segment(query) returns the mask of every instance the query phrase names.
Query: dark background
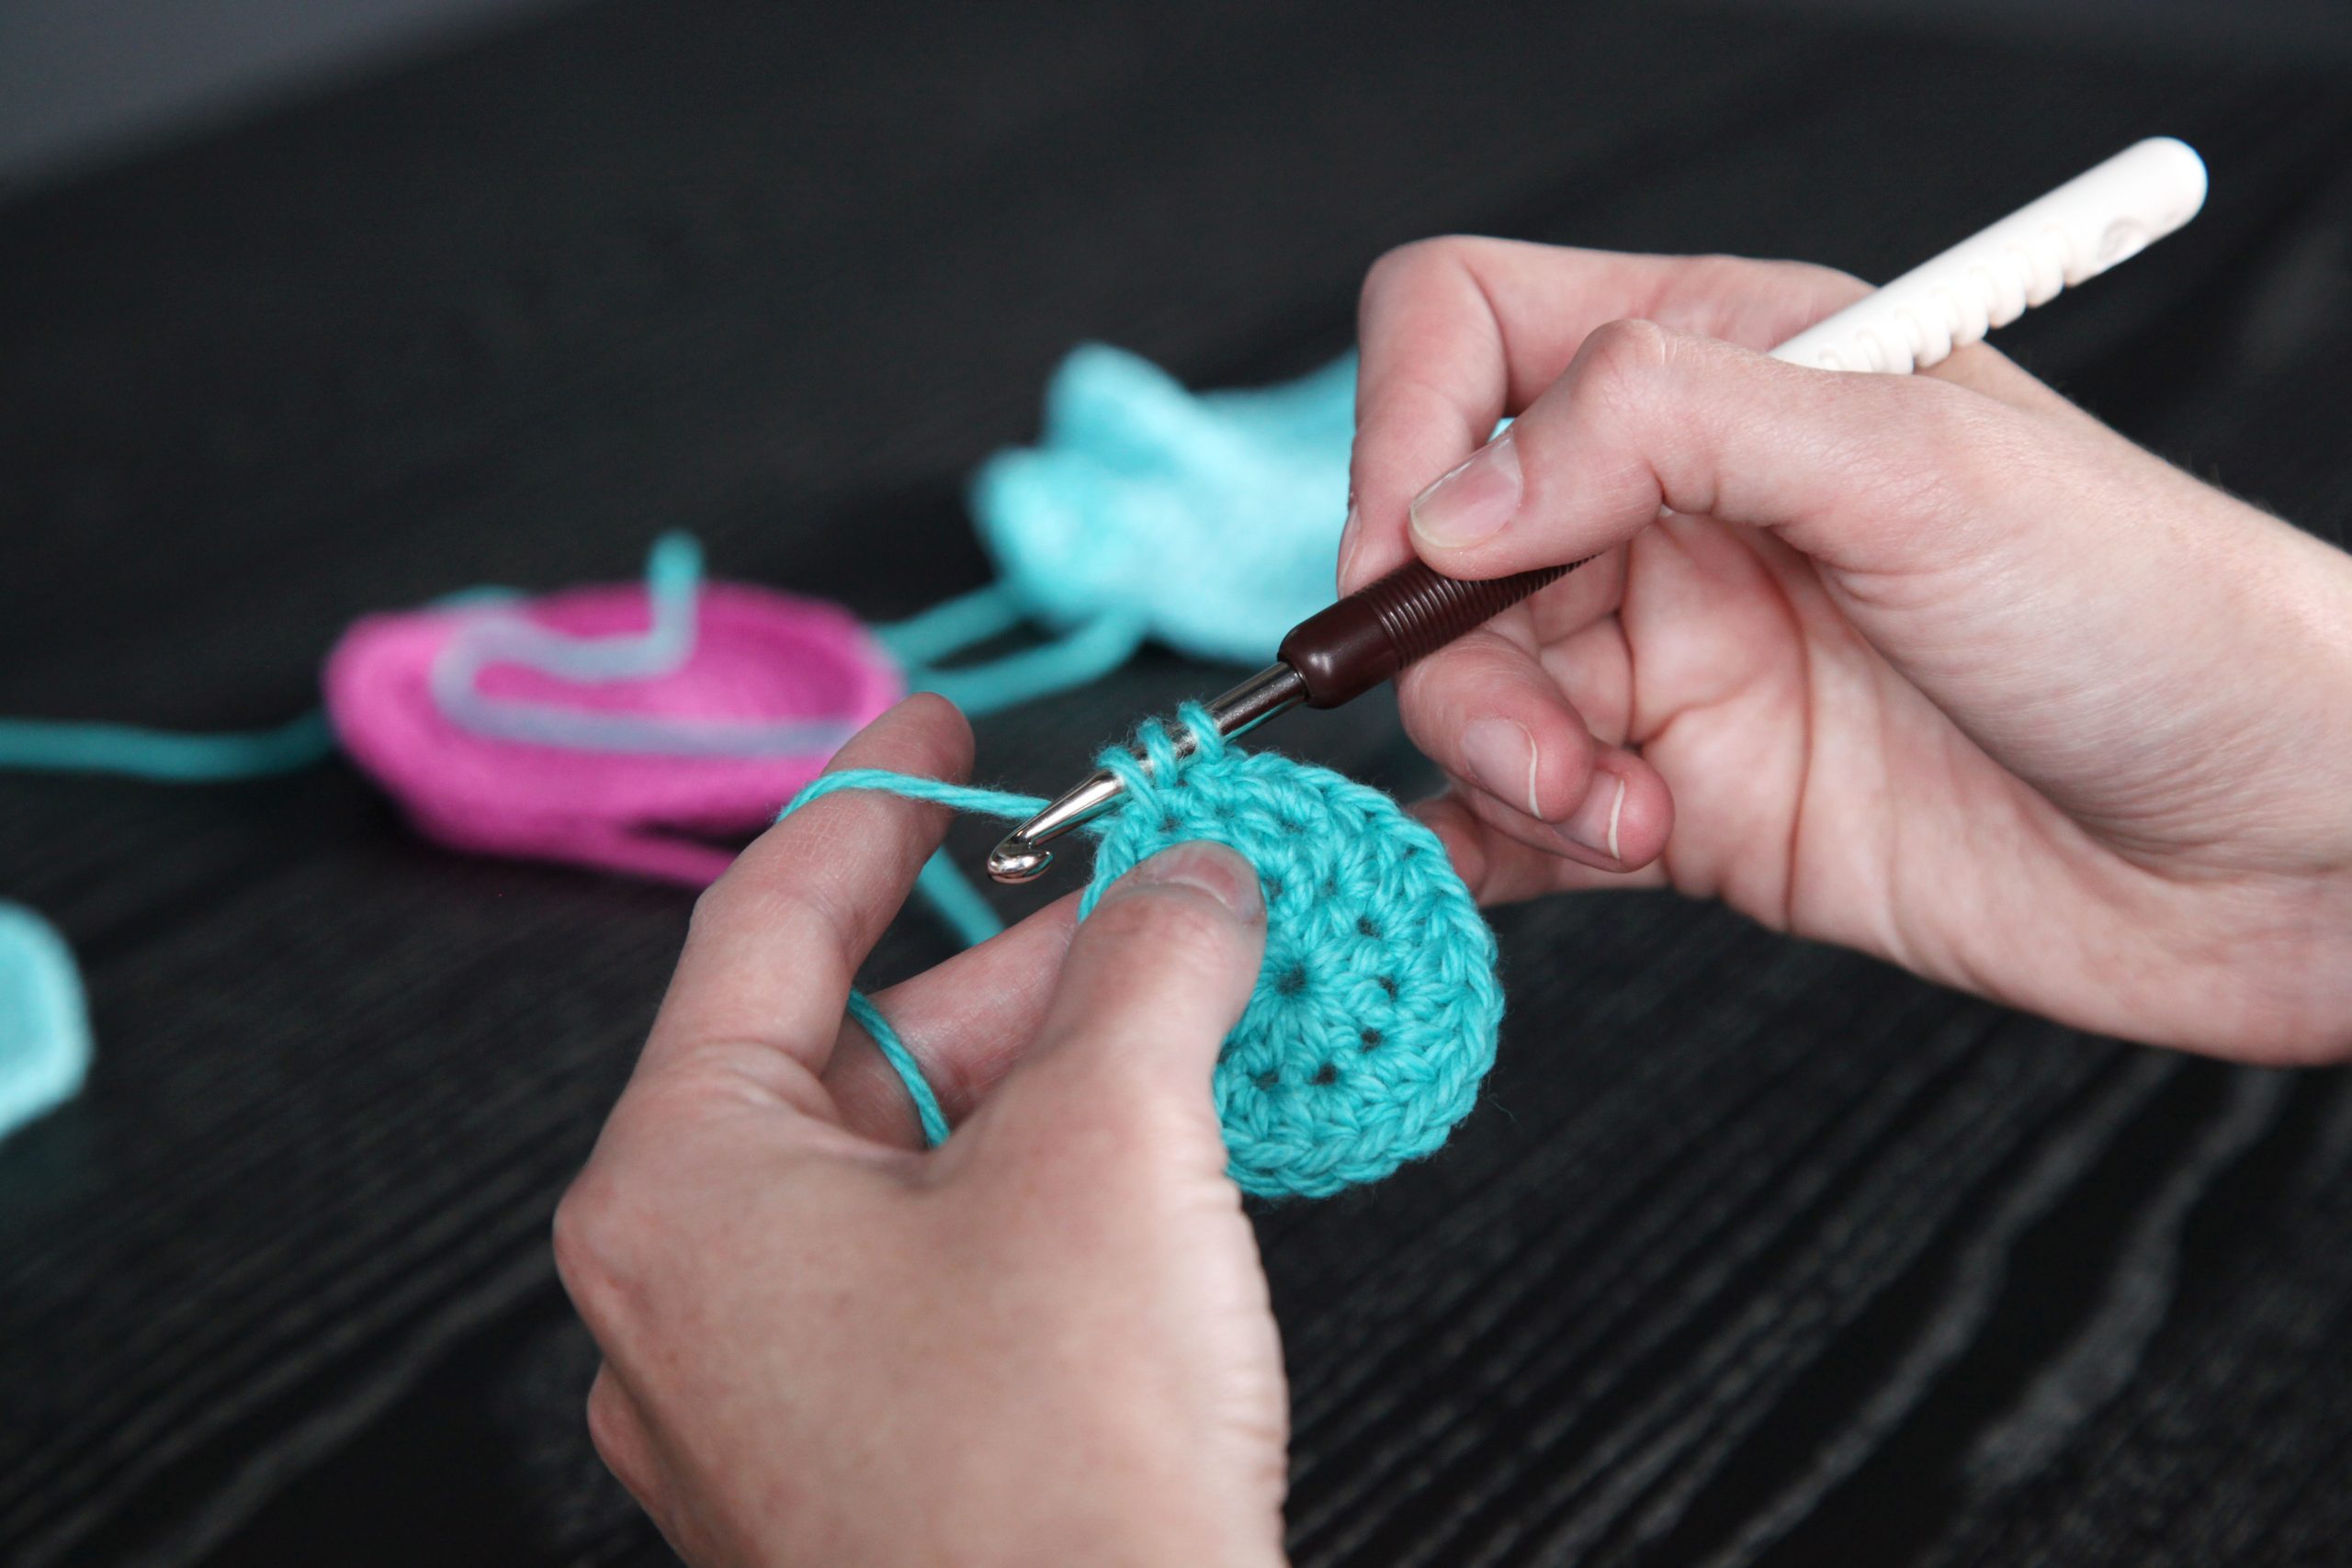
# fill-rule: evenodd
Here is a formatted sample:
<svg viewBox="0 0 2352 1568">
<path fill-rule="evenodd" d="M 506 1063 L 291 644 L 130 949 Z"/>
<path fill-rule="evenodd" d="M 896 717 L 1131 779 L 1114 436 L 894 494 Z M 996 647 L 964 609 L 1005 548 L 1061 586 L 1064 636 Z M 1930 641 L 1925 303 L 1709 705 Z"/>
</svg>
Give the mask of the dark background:
<svg viewBox="0 0 2352 1568">
<path fill-rule="evenodd" d="M 1206 385 L 1304 371 L 1347 346 L 1355 282 L 1385 246 L 1452 229 L 1604 246 L 1799 254 L 1883 278 L 2143 134 L 2179 133 L 2207 153 L 2214 195 L 2190 230 L 2004 335 L 2003 345 L 2140 440 L 2340 541 L 2352 517 L 2352 48 L 2312 6 L 2055 8 L 1491 4 L 1454 15 L 1207 0 L 1147 20 L 1093 6 L 864 4 L 821 18 L 771 5 L 599 0 L 17 194 L 0 218 L 0 712 L 211 728 L 276 722 L 313 702 L 319 658 L 353 616 L 485 581 L 539 586 L 631 576 L 657 530 L 694 529 L 719 573 L 837 597 L 880 620 L 984 581 L 958 487 L 982 455 L 1033 434 L 1044 377 L 1082 338 L 1117 342 Z M 1487 1101 L 1442 1156 L 1370 1190 L 1261 1215 L 1295 1389 L 1294 1551 L 1306 1562 L 2278 1563 L 2352 1560 L 2352 1079 L 2227 1068 L 2077 1035 L 1668 897 L 1637 895 L 1498 910 L 1513 1011 Z M 0 1145 L 0 1562 L 661 1562 L 664 1549 L 593 1458 L 579 1414 L 594 1358 L 552 1278 L 547 1222 L 631 1060 L 683 932 L 686 894 L 561 870 L 468 861 L 419 842 L 345 766 L 269 783 L 186 791 L 91 779 L 0 778 L 0 889 L 55 919 L 85 963 L 100 1052 L 85 1095 Z M 1057 789 L 1099 739 L 1228 675 L 1155 652 L 1101 686 L 981 723 L 982 771 L 1020 788 Z M 1286 727 L 1283 744 L 1399 791 L 1427 782 L 1384 700 Z M 876 959 L 885 978 L 942 956 L 937 930 L 908 918 Z"/>
</svg>

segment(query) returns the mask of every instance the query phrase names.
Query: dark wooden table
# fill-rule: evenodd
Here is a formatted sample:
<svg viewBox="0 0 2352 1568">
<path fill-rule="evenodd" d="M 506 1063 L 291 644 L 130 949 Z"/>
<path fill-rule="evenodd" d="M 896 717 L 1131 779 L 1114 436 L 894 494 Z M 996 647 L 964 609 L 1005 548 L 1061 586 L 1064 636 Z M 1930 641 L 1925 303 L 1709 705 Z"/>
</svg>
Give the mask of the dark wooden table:
<svg viewBox="0 0 2352 1568">
<path fill-rule="evenodd" d="M 213 728 L 276 721 L 311 702 L 320 655 L 351 617 L 484 581 L 539 586 L 629 576 L 657 529 L 695 529 L 721 573 L 834 596 L 883 619 L 984 581 L 957 488 L 984 453 L 1033 433 L 1044 375 L 1074 342 L 1107 338 L 1209 384 L 1301 371 L 1346 345 L 1357 278 L 1394 242 L 1461 228 L 1605 246 L 1800 254 L 1883 276 L 2141 134 L 2178 132 L 2208 152 L 2215 195 L 2189 232 L 2007 336 L 2007 346 L 2136 437 L 2340 540 L 2352 514 L 2352 84 L 2312 64 L 2076 44 L 2009 47 L 1641 4 L 1489 5 L 1451 20 L 1336 4 L 1199 0 L 1157 28 L 1086 6 L 854 6 L 820 23 L 775 6 L 610 0 L 0 209 L 0 711 Z M 2352 1079 L 2229 1068 L 2081 1036 L 1667 897 L 1624 896 L 1498 911 L 1513 1010 L 1487 1101 L 1442 1157 L 1344 1200 L 1266 1211 L 1260 1226 L 1295 1385 L 1295 1552 L 1305 1562 L 2269 1563 L 2352 1561 Z M 262 784 L 189 789 L 0 777 L 0 892 L 49 912 L 85 964 L 101 1055 L 83 1099 L 0 1145 L 0 1561 L 575 1564 L 661 1562 L 664 1550 L 593 1458 L 579 1415 L 594 1357 L 552 1279 L 547 1222 L 628 1066 L 681 937 L 685 895 L 559 870 L 469 861 L 424 845 L 345 766 Z M 1227 674 L 1155 653 L 1099 687 L 983 723 L 983 769 L 1023 788 L 1057 786 L 1100 738 Z M 1383 703 L 1287 728 L 1283 743 L 1398 790 L 1427 782 Z M 939 957 L 941 936 L 910 919 L 876 961 L 890 976 Z"/>
</svg>

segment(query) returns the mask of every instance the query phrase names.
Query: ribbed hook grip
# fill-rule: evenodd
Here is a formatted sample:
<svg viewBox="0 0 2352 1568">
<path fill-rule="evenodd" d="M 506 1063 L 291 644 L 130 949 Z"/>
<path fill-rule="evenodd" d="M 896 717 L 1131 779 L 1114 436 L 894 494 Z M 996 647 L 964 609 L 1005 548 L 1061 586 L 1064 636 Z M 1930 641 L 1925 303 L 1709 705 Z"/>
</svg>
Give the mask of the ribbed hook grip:
<svg viewBox="0 0 2352 1568">
<path fill-rule="evenodd" d="M 1822 369 L 1903 374 L 1928 367 L 2061 292 L 2115 265 L 2186 222 L 2199 209 L 2207 191 L 2206 171 L 2196 152 L 2176 139 L 2158 137 L 2136 143 L 1773 349 L 1777 358 Z"/>
<path fill-rule="evenodd" d="M 1280 646 L 1278 658 L 1302 677 L 1310 706 L 1327 708 L 1343 705 L 1573 570 L 1581 561 L 1486 581 L 1455 581 L 1415 560 L 1342 599 L 1295 627 Z"/>
</svg>

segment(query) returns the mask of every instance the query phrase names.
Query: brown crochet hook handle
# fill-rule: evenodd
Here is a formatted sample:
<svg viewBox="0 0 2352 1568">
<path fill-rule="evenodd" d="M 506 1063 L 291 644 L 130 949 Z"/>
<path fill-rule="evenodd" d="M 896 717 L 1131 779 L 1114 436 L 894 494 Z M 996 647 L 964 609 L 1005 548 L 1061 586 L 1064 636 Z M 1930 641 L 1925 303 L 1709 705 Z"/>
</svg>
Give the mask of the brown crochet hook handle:
<svg viewBox="0 0 2352 1568">
<path fill-rule="evenodd" d="M 1303 681 L 1307 706 L 1336 707 L 1392 679 L 1405 668 L 1450 643 L 1575 570 L 1583 560 L 1485 581 L 1451 580 L 1416 559 L 1350 594 L 1299 624 L 1283 638 L 1276 657 Z"/>
<path fill-rule="evenodd" d="M 1451 580 L 1415 560 L 1343 598 L 1295 627 L 1282 642 L 1275 663 L 1204 705 L 1220 736 L 1236 737 L 1295 706 L 1336 707 L 1392 679 L 1402 670 L 1575 570 L 1582 561 L 1485 581 Z M 1004 838 L 989 858 L 989 874 L 1001 883 L 1023 883 L 1042 874 L 1053 858 L 1046 844 L 1110 808 L 1125 787 L 1114 774 L 1100 769 Z M 1170 736 L 1180 755 L 1189 754 L 1197 742 L 1188 729 Z"/>
</svg>

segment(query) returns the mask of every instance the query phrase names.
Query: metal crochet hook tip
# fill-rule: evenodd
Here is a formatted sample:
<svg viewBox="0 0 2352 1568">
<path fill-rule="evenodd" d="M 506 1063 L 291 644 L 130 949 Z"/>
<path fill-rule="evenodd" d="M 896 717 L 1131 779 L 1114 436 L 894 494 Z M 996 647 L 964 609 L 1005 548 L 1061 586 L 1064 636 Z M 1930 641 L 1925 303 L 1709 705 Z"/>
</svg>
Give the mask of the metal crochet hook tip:
<svg viewBox="0 0 2352 1568">
<path fill-rule="evenodd" d="M 1053 862 L 1052 851 L 1043 847 L 1111 808 L 1125 790 L 1121 780 L 1108 770 L 1099 770 L 1000 840 L 986 863 L 990 878 L 1004 884 L 1026 883 L 1042 874 Z M 1308 691 L 1302 676 L 1287 663 L 1276 663 L 1204 705 L 1221 737 L 1237 738 L 1306 700 Z M 1188 728 L 1177 728 L 1170 735 L 1179 757 L 1196 750 L 1197 739 Z"/>
</svg>

